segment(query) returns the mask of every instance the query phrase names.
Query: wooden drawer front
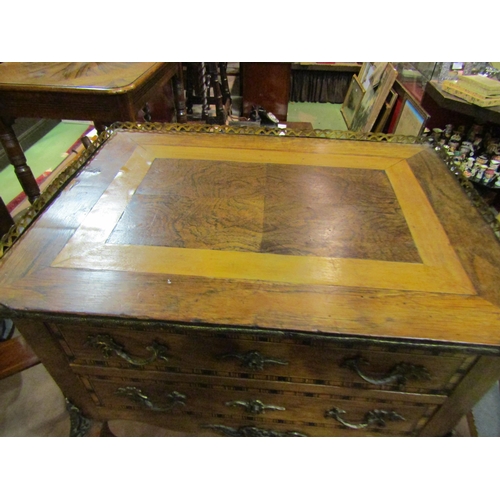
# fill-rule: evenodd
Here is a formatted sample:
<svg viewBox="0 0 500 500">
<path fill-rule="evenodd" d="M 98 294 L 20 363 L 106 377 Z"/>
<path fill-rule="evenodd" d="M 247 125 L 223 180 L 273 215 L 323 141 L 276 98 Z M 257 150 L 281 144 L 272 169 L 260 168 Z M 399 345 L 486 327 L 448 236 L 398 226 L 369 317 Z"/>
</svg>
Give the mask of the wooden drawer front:
<svg viewBox="0 0 500 500">
<path fill-rule="evenodd" d="M 85 327 L 62 324 L 49 326 L 59 337 L 65 350 L 75 364 L 90 364 L 102 366 L 197 374 L 211 376 L 215 375 L 290 382 L 424 393 L 446 394 L 453 388 L 474 360 L 474 356 L 441 354 L 437 355 L 411 352 L 388 352 L 374 347 L 363 349 L 343 348 L 333 341 L 319 344 L 287 338 L 253 336 L 249 334 L 227 334 L 157 330 L 129 330 L 125 328 Z M 92 345 L 92 339 L 105 338 L 110 349 L 105 354 L 104 345 Z M 398 376 L 398 369 L 404 376 Z"/>
<path fill-rule="evenodd" d="M 286 384 L 274 384 L 281 389 L 262 388 L 255 382 L 238 385 L 238 381 L 221 378 L 178 375 L 159 380 L 122 378 L 112 376 L 92 377 L 82 377 L 83 382 L 90 391 L 97 405 L 123 411 L 140 411 L 164 416 L 167 420 L 180 418 L 203 417 L 208 424 L 228 419 L 239 422 L 243 425 L 269 426 L 288 423 L 291 428 L 318 427 L 333 435 L 341 433 L 348 435 L 367 434 L 410 435 L 416 433 L 425 423 L 438 405 L 405 401 L 402 397 L 395 401 L 370 397 L 356 397 L 332 389 L 319 392 L 308 392 L 315 387 Z M 361 391 L 366 395 L 369 391 Z"/>
</svg>

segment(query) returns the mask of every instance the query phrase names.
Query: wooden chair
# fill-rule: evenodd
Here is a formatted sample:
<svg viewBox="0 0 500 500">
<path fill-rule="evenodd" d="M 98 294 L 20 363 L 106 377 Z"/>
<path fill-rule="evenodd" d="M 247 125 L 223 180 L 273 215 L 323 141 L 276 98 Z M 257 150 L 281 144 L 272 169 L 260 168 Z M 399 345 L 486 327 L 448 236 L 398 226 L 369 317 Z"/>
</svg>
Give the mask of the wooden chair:
<svg viewBox="0 0 500 500">
<path fill-rule="evenodd" d="M 41 362 L 28 345 L 22 336 L 16 336 L 16 337 L 0 340 L 0 380 L 34 366 Z M 0 320 L 0 324 L 9 328 L 8 320 Z"/>
<path fill-rule="evenodd" d="M 37 357 L 21 336 L 12 337 L 14 330 L 14 325 L 11 320 L 0 318 L 0 379 L 7 377 L 39 363 L 40 362 Z M 0 238 L 4 236 L 14 224 L 14 220 L 8 211 L 2 198 L 0 196 Z"/>
<path fill-rule="evenodd" d="M 193 114 L 193 104 L 200 104 L 202 108 L 201 119 L 209 123 L 225 124 L 230 113 L 231 103 L 231 98 L 227 75 L 227 63 L 204 62 L 200 63 L 186 63 L 186 106 L 188 114 Z M 214 105 L 216 113 L 215 117 L 209 117 L 210 105 Z"/>
</svg>

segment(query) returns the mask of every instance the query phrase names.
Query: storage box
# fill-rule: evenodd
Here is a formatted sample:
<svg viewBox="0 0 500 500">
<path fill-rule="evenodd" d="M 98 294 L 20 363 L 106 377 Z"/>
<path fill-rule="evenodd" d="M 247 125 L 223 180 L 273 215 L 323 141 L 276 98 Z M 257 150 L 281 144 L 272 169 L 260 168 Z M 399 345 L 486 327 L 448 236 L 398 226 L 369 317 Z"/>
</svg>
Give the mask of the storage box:
<svg viewBox="0 0 500 500">
<path fill-rule="evenodd" d="M 473 76 L 469 76 L 459 75 L 458 82 L 460 87 L 480 95 L 484 97 L 500 97 L 500 81 L 484 76 L 475 75 Z"/>
</svg>

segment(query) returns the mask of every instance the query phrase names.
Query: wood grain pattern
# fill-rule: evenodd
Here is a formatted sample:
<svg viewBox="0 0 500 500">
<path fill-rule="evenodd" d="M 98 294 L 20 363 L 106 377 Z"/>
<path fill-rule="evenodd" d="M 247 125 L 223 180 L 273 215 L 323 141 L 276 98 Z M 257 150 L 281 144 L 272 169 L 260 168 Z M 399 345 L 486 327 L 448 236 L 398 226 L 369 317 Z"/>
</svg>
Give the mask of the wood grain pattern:
<svg viewBox="0 0 500 500">
<path fill-rule="evenodd" d="M 50 90 L 50 87 L 57 88 L 65 87 L 69 89 L 81 89 L 114 92 L 120 92 L 127 91 L 145 80 L 160 67 L 162 63 L 152 63 L 144 62 L 138 63 L 116 62 L 46 62 L 24 63 L 13 63 L 5 62 L 0 67 L 0 89 L 18 90 L 24 86 L 28 86 L 32 89 Z"/>
<path fill-rule="evenodd" d="M 448 239 L 450 229 L 443 230 L 443 208 L 449 201 L 438 192 L 430 198 L 413 172 L 419 164 L 418 155 L 426 151 L 426 147 L 314 139 L 211 136 L 200 134 L 147 134 L 123 132 L 114 137 L 76 181 L 17 246 L 17 250 L 2 261 L 2 301 L 12 306 L 39 310 L 135 316 L 175 321 L 233 324 L 337 333 L 350 333 L 500 345 L 498 308 L 475 290 L 494 286 L 487 273 L 471 280 Z M 197 163 L 207 179 L 213 179 L 214 185 L 198 182 L 196 189 L 206 197 L 204 212 L 192 211 L 192 228 L 211 211 L 229 227 L 231 218 L 224 208 L 224 220 L 216 210 L 214 186 L 223 179 L 213 166 L 241 165 L 226 179 L 234 193 L 249 201 L 245 208 L 255 226 L 240 220 L 236 246 L 223 250 L 225 237 L 210 236 L 204 245 L 189 231 L 180 237 L 174 229 L 166 235 L 178 244 L 198 247 L 164 247 L 157 230 L 149 245 L 118 242 L 134 226 L 139 222 L 128 218 L 143 204 L 132 201 L 140 196 L 158 196 L 150 206 L 151 218 L 140 225 L 148 239 L 153 217 L 162 217 L 171 188 L 189 194 Z M 350 223 L 329 240 L 337 252 L 348 247 L 351 257 L 302 255 L 304 250 L 323 251 L 322 220 L 337 216 L 317 192 L 327 186 L 342 193 L 342 209 L 374 215 L 382 206 L 401 209 L 397 218 L 408 226 L 413 243 L 396 218 L 386 227 L 401 236 L 395 243 L 381 240 L 364 247 L 362 234 L 375 239 L 381 233 L 367 221 L 358 233 Z M 262 222 L 282 247 L 295 254 L 264 253 L 253 250 L 258 247 L 257 226 Z M 182 176 L 179 169 L 172 185 L 147 176 L 166 161 L 170 165 L 183 165 L 188 175 Z M 264 169 L 272 173 L 267 182 L 284 185 L 281 196 L 273 185 L 262 219 L 262 202 L 253 197 L 263 184 L 259 177 Z M 312 246 L 306 247 L 307 238 L 289 238 L 290 231 L 278 232 L 284 218 L 300 234 L 310 213 Z M 301 175 L 309 176 L 316 189 L 308 202 L 300 199 Z M 25 256 L 32 263 L 27 280 L 16 292 L 16 269 L 22 269 Z M 380 260 L 392 251 L 391 260 L 405 253 L 408 241 L 417 248 L 420 263 L 414 254 L 406 261 Z M 98 277 L 100 293 L 112 300 L 104 302 L 84 288 Z M 288 210 L 293 199 L 301 209 L 272 213 L 272 205 L 282 203 Z M 67 207 L 78 214 L 65 230 Z M 55 286 L 62 278 L 72 286 L 67 290 Z M 122 301 L 112 299 L 118 282 Z M 127 270 L 132 272 L 134 280 L 121 280 Z M 277 252 L 276 243 L 268 243 L 267 251 Z M 99 199 L 91 208 L 84 198 Z M 351 258 L 354 252 L 364 252 L 367 257 Z M 459 224 L 450 216 L 448 225 Z M 486 245 L 493 250 L 493 241 Z"/>
<path fill-rule="evenodd" d="M 353 170 L 291 165 L 251 164 L 236 162 L 226 162 L 156 159 L 152 165 L 107 241 L 108 244 L 133 245 L 249 251 L 290 255 L 312 255 L 330 257 L 363 258 L 377 260 L 420 262 L 420 258 L 389 182 L 383 172 L 370 170 Z"/>
</svg>

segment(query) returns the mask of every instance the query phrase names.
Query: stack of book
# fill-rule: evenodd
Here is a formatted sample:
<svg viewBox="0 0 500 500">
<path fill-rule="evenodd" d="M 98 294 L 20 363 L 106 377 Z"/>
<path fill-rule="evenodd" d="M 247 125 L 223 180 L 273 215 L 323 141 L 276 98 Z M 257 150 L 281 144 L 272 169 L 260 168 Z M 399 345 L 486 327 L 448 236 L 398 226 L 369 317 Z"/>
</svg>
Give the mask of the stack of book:
<svg viewBox="0 0 500 500">
<path fill-rule="evenodd" d="M 484 76 L 474 75 L 476 76 L 468 76 L 460 75 L 456 81 L 444 81 L 442 85 L 442 90 L 463 99 L 470 103 L 483 107 L 500 106 L 500 81 Z"/>
</svg>

